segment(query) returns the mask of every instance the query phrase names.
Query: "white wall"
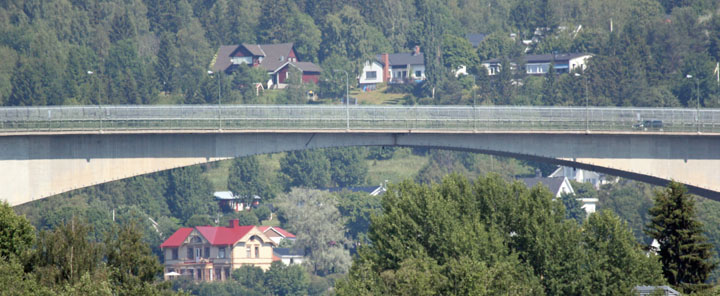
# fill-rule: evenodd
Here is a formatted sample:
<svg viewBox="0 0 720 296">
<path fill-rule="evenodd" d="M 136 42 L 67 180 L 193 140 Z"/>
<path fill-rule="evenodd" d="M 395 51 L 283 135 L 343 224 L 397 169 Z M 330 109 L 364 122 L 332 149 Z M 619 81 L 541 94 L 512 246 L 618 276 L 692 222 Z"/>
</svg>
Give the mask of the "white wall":
<svg viewBox="0 0 720 296">
<path fill-rule="evenodd" d="M 571 71 L 576 68 L 580 67 L 581 69 L 585 69 L 586 67 L 587 61 L 593 56 L 589 55 L 579 57 L 569 60 L 569 71 Z"/>
<path fill-rule="evenodd" d="M 383 68 L 381 64 L 377 62 L 373 61 L 374 62 L 367 61 L 364 66 L 361 74 L 359 79 L 359 83 L 362 84 L 383 83 Z M 372 79 L 367 79 L 367 72 L 371 72 L 376 71 L 376 78 Z"/>
</svg>

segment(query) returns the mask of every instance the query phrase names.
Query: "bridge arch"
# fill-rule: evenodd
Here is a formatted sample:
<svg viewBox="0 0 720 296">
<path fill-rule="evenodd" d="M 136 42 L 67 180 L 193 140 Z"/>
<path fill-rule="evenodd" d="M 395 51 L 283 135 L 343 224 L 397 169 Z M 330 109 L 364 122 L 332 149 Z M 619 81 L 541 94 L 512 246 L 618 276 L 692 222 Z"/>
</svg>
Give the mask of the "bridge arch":
<svg viewBox="0 0 720 296">
<path fill-rule="evenodd" d="M 607 173 L 663 186 L 671 179 L 687 184 L 691 192 L 716 200 L 720 199 L 720 137 L 704 135 L 626 134 L 539 132 L 528 133 L 510 132 L 454 132 L 433 131 L 419 132 L 395 130 L 363 131 L 329 130 L 315 132 L 299 131 L 238 131 L 237 132 L 205 131 L 130 132 L 8 136 L 0 137 L 0 155 L 0 199 L 6 200 L 13 206 L 76 189 L 158 171 L 236 157 L 306 149 L 357 146 L 384 146 L 425 147 L 474 152 L 547 162 Z"/>
</svg>

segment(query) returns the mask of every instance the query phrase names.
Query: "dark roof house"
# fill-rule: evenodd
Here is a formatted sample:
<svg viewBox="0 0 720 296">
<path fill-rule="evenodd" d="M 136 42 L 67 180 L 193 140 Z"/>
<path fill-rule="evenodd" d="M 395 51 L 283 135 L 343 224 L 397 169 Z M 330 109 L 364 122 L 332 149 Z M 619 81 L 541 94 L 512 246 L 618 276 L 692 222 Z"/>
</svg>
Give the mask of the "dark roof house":
<svg viewBox="0 0 720 296">
<path fill-rule="evenodd" d="M 487 36 L 487 34 L 481 33 L 468 33 L 470 34 L 466 34 L 466 39 L 471 43 L 474 48 L 476 48 L 480 45 L 478 44 L 483 41 Z"/>
<path fill-rule="evenodd" d="M 285 81 L 289 75 L 289 68 L 292 67 L 298 70 L 302 73 L 302 81 L 318 83 L 321 69 L 317 64 L 309 62 L 300 62 L 297 58 L 293 43 L 283 43 L 279 44 L 254 44 L 224 45 L 219 48 L 215 57 L 215 60 L 211 68 L 216 72 L 224 72 L 229 73 L 235 70 L 240 64 L 246 64 L 252 67 L 258 67 L 267 71 L 271 78 L 267 83 L 267 87 L 284 87 Z"/>
</svg>

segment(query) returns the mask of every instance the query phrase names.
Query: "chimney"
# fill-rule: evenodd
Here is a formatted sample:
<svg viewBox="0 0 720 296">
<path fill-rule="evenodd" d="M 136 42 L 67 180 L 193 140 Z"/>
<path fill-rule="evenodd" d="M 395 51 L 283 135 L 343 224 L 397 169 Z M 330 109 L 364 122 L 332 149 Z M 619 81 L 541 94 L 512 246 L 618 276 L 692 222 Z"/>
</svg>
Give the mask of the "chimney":
<svg viewBox="0 0 720 296">
<path fill-rule="evenodd" d="M 239 219 L 233 219 L 229 220 L 229 228 L 235 228 L 239 227 Z"/>
<path fill-rule="evenodd" d="M 417 44 L 414 49 L 413 57 L 414 56 L 416 56 L 420 54 L 420 48 Z"/>
<path fill-rule="evenodd" d="M 383 55 L 382 53 L 382 60 L 384 65 L 383 68 L 383 82 L 387 82 L 386 83 L 390 80 L 389 63 L 389 55 L 388 53 L 384 53 Z"/>
<path fill-rule="evenodd" d="M 540 178 L 542 177 L 542 173 L 540 169 L 538 168 L 536 168 L 535 171 L 535 177 Z"/>
</svg>

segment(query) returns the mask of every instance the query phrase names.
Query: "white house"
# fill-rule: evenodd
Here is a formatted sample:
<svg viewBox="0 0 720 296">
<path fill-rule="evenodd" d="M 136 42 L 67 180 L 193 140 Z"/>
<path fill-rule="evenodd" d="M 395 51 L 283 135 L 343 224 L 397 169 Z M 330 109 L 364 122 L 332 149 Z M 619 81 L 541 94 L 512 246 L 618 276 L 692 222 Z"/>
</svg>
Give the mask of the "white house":
<svg viewBox="0 0 720 296">
<path fill-rule="evenodd" d="M 372 90 L 376 88 L 377 84 L 382 83 L 400 84 L 405 83 L 420 82 L 426 78 L 425 72 L 424 56 L 417 45 L 413 52 L 399 53 L 394 53 L 390 54 L 386 53 L 377 55 L 375 60 L 366 61 L 359 78 L 359 87 L 364 90 Z"/>
<path fill-rule="evenodd" d="M 300 250 L 296 250 L 288 248 L 273 248 L 273 255 L 279 258 L 281 262 L 285 264 L 285 265 L 302 264 L 304 260 L 304 252 Z"/>
<path fill-rule="evenodd" d="M 549 175 L 549 177 L 554 177 L 563 176 L 568 178 L 568 179 L 583 183 L 589 183 L 593 185 L 596 189 L 599 189 L 601 185 L 613 183 L 617 181 L 616 178 L 611 178 L 603 174 L 591 171 L 574 168 L 570 167 L 560 166 L 554 172 Z"/>
<path fill-rule="evenodd" d="M 525 65 L 525 72 L 529 75 L 542 75 L 547 74 L 552 64 L 556 73 L 568 73 L 576 69 L 586 69 L 587 62 L 592 56 L 592 54 L 584 53 L 565 53 L 563 54 L 552 54 L 530 55 L 526 55 L 522 58 Z M 497 58 L 485 61 L 481 64 L 488 69 L 488 75 L 496 75 L 501 69 L 502 60 Z"/>
<path fill-rule="evenodd" d="M 525 183 L 530 188 L 540 183 L 547 187 L 553 195 L 557 198 L 561 197 L 562 194 L 576 194 L 568 178 L 564 176 L 557 176 L 543 177 L 537 176 L 532 178 L 520 178 L 519 180 Z M 597 205 L 599 201 L 597 198 L 581 198 L 576 199 L 582 203 L 581 207 L 588 214 L 595 213 Z"/>
</svg>

